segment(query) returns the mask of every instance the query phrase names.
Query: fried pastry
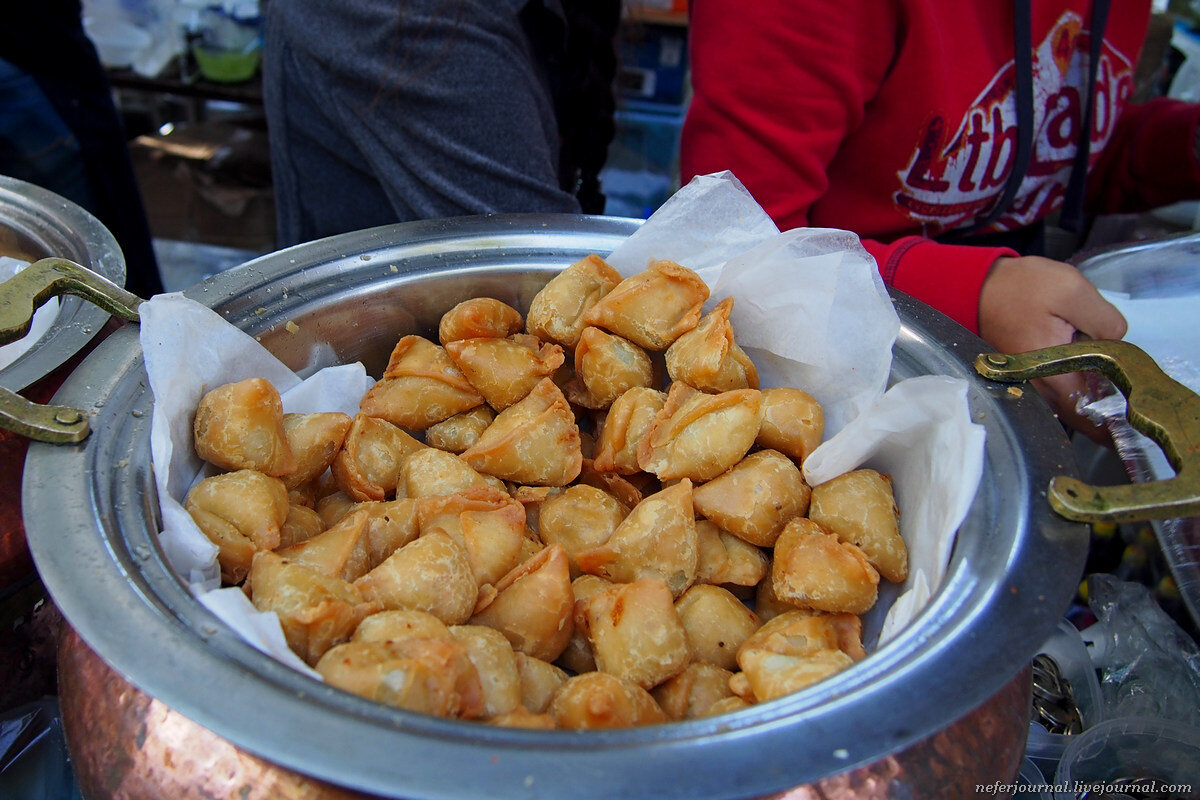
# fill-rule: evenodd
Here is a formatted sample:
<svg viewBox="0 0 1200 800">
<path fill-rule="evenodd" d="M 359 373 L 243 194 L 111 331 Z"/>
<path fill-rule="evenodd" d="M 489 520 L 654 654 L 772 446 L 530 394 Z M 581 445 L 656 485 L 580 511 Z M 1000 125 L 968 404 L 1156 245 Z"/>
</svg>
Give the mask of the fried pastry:
<svg viewBox="0 0 1200 800">
<path fill-rule="evenodd" d="M 521 682 L 514 650 L 505 636 L 497 630 L 485 626 L 471 625 L 457 625 L 450 628 L 451 636 L 464 646 L 468 657 L 477 670 L 482 690 L 482 716 L 490 718 L 511 712 L 522 704 Z"/>
<path fill-rule="evenodd" d="M 793 608 L 763 623 L 761 627 L 745 640 L 739 650 L 739 664 L 742 651 L 755 649 L 784 654 L 805 655 L 828 649 L 841 650 L 855 662 L 866 656 L 861 641 L 862 621 L 857 615 L 838 613 L 828 613 L 807 609 L 797 609 Z"/>
<path fill-rule="evenodd" d="M 525 535 L 525 509 L 520 503 L 505 493 L 489 487 L 479 487 L 456 494 L 426 497 L 417 500 L 417 512 L 421 537 L 437 531 L 448 535 L 463 547 L 478 585 L 495 584 L 518 564 Z"/>
<path fill-rule="evenodd" d="M 365 394 L 360 404 L 360 410 L 365 414 L 385 420 L 400 428 L 411 430 L 421 430 L 481 404 L 485 399 L 470 383 L 442 346 L 416 335 L 409 335 L 401 338 L 394 348 L 382 378 Z"/>
<path fill-rule="evenodd" d="M 550 545 L 512 570 L 495 584 L 495 593 L 488 600 L 481 600 L 480 606 L 470 620 L 472 624 L 486 625 L 502 632 L 516 650 L 552 663 L 562 653 L 573 632 L 573 597 L 566 553 L 560 545 Z"/>
<path fill-rule="evenodd" d="M 308 540 L 327 529 L 324 521 L 314 509 L 293 503 L 289 507 L 287 515 L 280 527 L 280 540 L 277 547 L 281 548 L 290 546 Z"/>
<path fill-rule="evenodd" d="M 526 331 L 546 341 L 554 342 L 568 349 L 574 349 L 585 326 L 584 315 L 600 299 L 621 282 L 623 276 L 594 253 L 569 266 L 549 281 L 534 297 L 526 317 Z"/>
<path fill-rule="evenodd" d="M 639 443 L 666 402 L 667 394 L 649 387 L 635 387 L 629 389 L 613 401 L 605 416 L 597 437 L 594 461 L 595 469 L 601 472 L 614 472 L 625 475 L 631 475 L 641 471 L 637 454 Z"/>
<path fill-rule="evenodd" d="M 632 682 L 604 672 L 594 671 L 571 677 L 556 691 L 546 711 L 561 729 L 606 729 L 632 727 L 667 722 L 668 718 L 649 692 Z"/>
<path fill-rule="evenodd" d="M 771 574 L 768 567 L 768 572 L 755 588 L 753 602 L 756 613 L 764 623 L 787 612 L 797 610 L 798 607 L 776 596 L 773 585 Z"/>
<path fill-rule="evenodd" d="M 476 338 L 503 338 L 521 331 L 524 322 L 519 311 L 506 303 L 489 297 L 477 297 L 463 301 L 452 308 L 443 315 L 439 322 L 438 334 L 440 343 L 445 346 L 448 342 Z"/>
<path fill-rule="evenodd" d="M 310 666 L 315 665 L 322 655 L 332 647 L 348 640 L 359 623 L 370 614 L 380 609 L 378 604 L 365 598 L 353 585 L 335 577 L 326 576 L 302 564 L 291 562 L 272 552 L 264 551 L 255 554 L 249 576 L 253 604 L 260 611 L 273 612 L 278 616 L 289 647 Z"/>
<path fill-rule="evenodd" d="M 553 343 L 542 343 L 533 335 L 517 334 L 506 338 L 473 338 L 449 342 L 444 346 L 447 353 L 474 387 L 481 393 L 488 404 L 499 413 L 521 399 L 544 378 L 550 378 L 564 362 L 565 356 L 562 347 Z"/>
<path fill-rule="evenodd" d="M 642 578 L 658 578 L 668 586 L 673 596 L 678 597 L 694 582 L 697 570 L 698 548 L 692 499 L 692 483 L 685 479 L 680 482 L 642 500 L 617 527 L 606 543 L 577 553 L 577 562 L 582 571 L 618 582 L 627 583 Z"/>
<path fill-rule="evenodd" d="M 467 464 L 479 472 L 517 483 L 532 485 L 565 486 L 578 476 L 582 465 L 579 430 L 572 411 L 561 391 L 549 378 L 544 378 L 523 399 L 501 412 L 476 444 L 460 455 Z"/>
<path fill-rule="evenodd" d="M 534 713 L 523 706 L 519 706 L 511 711 L 485 720 L 487 724 L 503 727 L 533 730 L 556 730 L 557 726 L 552 717 L 544 713 Z"/>
<path fill-rule="evenodd" d="M 367 543 L 368 515 L 366 511 L 356 511 L 346 516 L 331 528 L 306 541 L 275 551 L 279 556 L 291 562 L 309 567 L 323 575 L 351 582 L 365 574 L 371 567 Z"/>
<path fill-rule="evenodd" d="M 841 540 L 858 546 L 871 564 L 886 579 L 893 582 L 903 582 L 908 575 L 907 548 L 899 530 L 899 511 L 895 503 L 890 477 L 870 469 L 858 469 L 844 474 L 813 488 L 808 517 Z"/>
<path fill-rule="evenodd" d="M 380 500 L 394 496 L 402 465 L 409 456 L 426 447 L 421 442 L 386 420 L 360 413 L 355 415 L 341 449 L 333 460 L 331 467 L 334 478 L 340 490 L 357 501 Z"/>
<path fill-rule="evenodd" d="M 645 689 L 650 689 L 680 672 L 693 658 L 687 634 L 676 608 L 670 589 L 661 579 L 640 579 L 630 583 L 616 584 L 579 603 L 577 613 L 592 649 L 598 670 L 629 681 Z"/>
<path fill-rule="evenodd" d="M 426 447 L 412 454 L 403 464 L 399 472 L 396 491 L 398 496 L 416 498 L 452 494 L 476 487 L 489 488 L 504 494 L 506 485 L 498 478 L 478 472 L 457 455 L 431 447 Z"/>
<path fill-rule="evenodd" d="M 484 715 L 484 696 L 478 673 L 470 659 L 465 646 L 451 638 L 410 638 L 397 641 L 350 641 L 332 649 L 316 664 L 316 668 L 328 684 L 371 700 L 411 711 L 449 718 L 474 719 Z"/>
<path fill-rule="evenodd" d="M 515 656 L 520 686 L 520 703 L 529 711 L 540 714 L 546 710 L 554 693 L 568 679 L 568 674 L 562 669 L 549 662 L 528 655 L 516 650 Z"/>
<path fill-rule="evenodd" d="M 398 549 L 378 566 L 353 583 L 366 597 L 389 609 L 413 609 L 427 611 L 449 625 L 466 623 L 476 602 L 478 590 L 465 549 L 446 533 L 432 532 Z"/>
<path fill-rule="evenodd" d="M 585 485 L 573 485 L 549 497 L 539 504 L 537 528 L 541 539 L 545 544 L 561 544 L 566 551 L 573 579 L 580 575 L 575 553 L 604 544 L 628 513 L 628 509 L 610 494 L 594 487 Z"/>
<path fill-rule="evenodd" d="M 772 586 L 776 596 L 798 607 L 807 607 L 823 611 L 862 614 L 873 608 L 877 598 L 879 575 L 859 548 L 852 543 L 839 541 L 836 536 L 827 532 L 809 518 L 797 518 L 788 523 L 776 542 L 772 567 Z"/>
<path fill-rule="evenodd" d="M 446 624 L 430 613 L 413 609 L 386 609 L 371 614 L 362 620 L 351 637 L 351 641 L 380 641 L 393 640 L 397 641 L 407 638 L 451 638 L 450 629 Z"/>
<path fill-rule="evenodd" d="M 291 451 L 295 459 L 295 469 L 281 476 L 290 491 L 314 480 L 329 468 L 334 458 L 342 446 L 353 419 L 349 415 L 338 412 L 322 412 L 316 413 L 283 415 L 283 427 Z"/>
<path fill-rule="evenodd" d="M 763 650 L 749 650 L 739 657 L 741 674 L 757 702 L 765 702 L 801 690 L 835 675 L 853 664 L 852 658 L 837 649 L 825 649 L 803 655 L 770 652 Z"/>
<path fill-rule="evenodd" d="M 737 652 L 742 643 L 762 626 L 759 617 L 726 589 L 711 584 L 697 584 L 688 589 L 675 603 L 676 610 L 687 635 L 687 640 L 695 659 L 732 671 L 737 668 Z"/>
<path fill-rule="evenodd" d="M 206 461 L 225 470 L 253 469 L 275 477 L 286 475 L 295 468 L 296 462 L 284 430 L 282 404 L 279 393 L 271 383 L 260 377 L 218 386 L 205 393 L 198 404 L 193 426 L 194 446 L 197 454 Z"/>
<path fill-rule="evenodd" d="M 733 672 L 703 661 L 694 661 L 686 666 L 684 670 L 653 689 L 651 694 L 670 719 L 677 720 L 698 718 L 706 715 L 715 703 L 734 696 L 728 684 Z"/>
<path fill-rule="evenodd" d="M 683 382 L 705 392 L 716 393 L 738 389 L 759 389 L 759 380 L 757 370 L 751 360 L 736 342 L 729 318 L 733 307 L 732 297 L 723 300 L 710 312 L 702 317 L 695 328 L 681 335 L 667 350 L 665 356 L 667 371 L 672 380 Z"/>
<path fill-rule="evenodd" d="M 315 510 L 321 518 L 326 527 L 332 526 L 349 513 L 360 501 L 339 490 L 323 497 L 316 501 Z"/>
<path fill-rule="evenodd" d="M 774 387 L 762 390 L 762 417 L 756 443 L 764 449 L 774 449 L 794 459 L 800 465 L 821 442 L 824 435 L 824 410 L 817 400 L 803 390 L 785 387 Z"/>
<path fill-rule="evenodd" d="M 788 458 L 775 450 L 761 450 L 745 457 L 726 472 L 697 487 L 692 495 L 697 513 L 714 522 L 722 529 L 756 546 L 772 547 L 783 528 L 792 518 L 803 515 L 808 509 L 811 491 L 798 467 Z"/>
<path fill-rule="evenodd" d="M 591 646 L 583 630 L 583 624 L 579 615 L 584 601 L 614 585 L 612 581 L 585 573 L 574 579 L 571 586 L 574 599 L 573 612 L 574 627 L 572 636 L 556 663 L 576 674 L 596 670 L 596 665 Z"/>
<path fill-rule="evenodd" d="M 247 576 L 255 552 L 274 549 L 281 542 L 281 527 L 287 518 L 290 508 L 287 491 L 282 481 L 254 470 L 239 470 L 213 476 L 202 480 L 187 493 L 184 506 L 203 533 L 218 547 L 218 562 L 225 584 L 238 584 Z"/>
<path fill-rule="evenodd" d="M 711 520 L 697 519 L 696 524 L 698 547 L 697 583 L 722 584 L 749 587 L 757 586 L 770 571 L 770 559 L 764 551 L 733 535 L 723 531 Z"/>
<path fill-rule="evenodd" d="M 583 314 L 585 324 L 599 327 L 621 336 L 648 350 L 663 351 L 684 333 L 696 327 L 700 319 L 703 305 L 709 295 L 709 288 L 695 272 L 672 261 L 654 260 L 644 271 L 623 280 Z"/>
<path fill-rule="evenodd" d="M 589 409 L 605 409 L 629 389 L 637 387 L 649 388 L 655 385 L 655 371 L 649 356 L 644 349 L 625 339 L 595 327 L 587 327 L 582 332 L 574 353 L 574 369 L 578 382 L 571 385 L 574 390 L 569 395 L 572 402 Z"/>
<path fill-rule="evenodd" d="M 476 443 L 482 433 L 495 418 L 495 411 L 486 404 L 453 416 L 431 426 L 425 430 L 425 443 L 431 447 L 453 453 L 461 453 Z"/>
<path fill-rule="evenodd" d="M 641 468 L 664 481 L 687 477 L 695 481 L 708 481 L 734 466 L 750 449 L 758 432 L 760 415 L 760 392 L 753 389 L 736 390 L 714 395 L 701 392 L 680 382 L 674 382 L 669 389 L 667 399 L 638 445 L 638 462 Z"/>
<path fill-rule="evenodd" d="M 647 473 L 636 473 L 632 475 L 623 475 L 613 472 L 603 472 L 596 469 L 591 459 L 583 458 L 578 483 L 595 487 L 612 495 L 628 508 L 636 506 L 646 496 L 659 490 L 661 486 L 655 477 Z"/>
<path fill-rule="evenodd" d="M 366 514 L 367 520 L 365 539 L 370 569 L 374 569 L 399 548 L 416 539 L 419 533 L 416 501 L 408 498 L 401 498 L 390 501 L 369 501 L 358 503 L 350 507 L 350 512 L 362 512 Z"/>
<path fill-rule="evenodd" d="M 318 482 L 314 480 L 303 484 L 295 488 L 288 490 L 289 503 L 294 506 L 306 507 L 315 510 L 315 505 L 318 498 Z"/>
<path fill-rule="evenodd" d="M 736 695 L 732 695 L 717 700 L 710 705 L 706 711 L 701 714 L 702 717 L 708 717 L 737 712 L 749 707 L 753 704 L 742 697 Z M 731 685 L 734 677 L 730 677 Z"/>
</svg>

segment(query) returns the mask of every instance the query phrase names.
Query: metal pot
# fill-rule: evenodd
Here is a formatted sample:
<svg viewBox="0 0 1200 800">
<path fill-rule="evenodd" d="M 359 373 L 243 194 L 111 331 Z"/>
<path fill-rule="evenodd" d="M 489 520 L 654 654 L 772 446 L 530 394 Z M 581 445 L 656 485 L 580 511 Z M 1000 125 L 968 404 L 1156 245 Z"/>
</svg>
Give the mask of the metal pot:
<svg viewBox="0 0 1200 800">
<path fill-rule="evenodd" d="M 24 501 L 33 554 L 46 585 L 71 625 L 108 666 L 142 693 L 257 759 L 346 790 L 392 798 L 528 797 L 560 794 L 608 800 L 613 797 L 724 798 L 764 795 L 803 785 L 859 787 L 854 796 L 948 797 L 969 794 L 978 782 L 1009 781 L 1016 773 L 1029 717 L 1028 662 L 1067 606 L 1084 563 L 1087 529 L 1052 513 L 1042 492 L 1050 477 L 1076 470 L 1064 431 L 1035 391 L 1014 392 L 978 377 L 971 362 L 987 346 L 947 318 L 900 294 L 893 295 L 903 328 L 894 351 L 893 380 L 930 373 L 966 378 L 973 417 L 988 430 L 983 479 L 971 510 L 960 530 L 946 579 L 914 623 L 867 659 L 819 686 L 732 715 L 629 730 L 571 733 L 512 730 L 422 716 L 367 701 L 308 678 L 255 650 L 198 603 L 167 565 L 157 542 L 158 516 L 148 443 L 152 402 L 135 329 L 119 330 L 104 341 L 62 387 L 55 401 L 90 410 L 94 433 L 81 444 L 32 447 L 25 474 Z M 358 359 L 378 375 L 399 333 L 435 331 L 441 312 L 465 298 L 487 294 L 523 307 L 555 272 L 590 253 L 606 254 L 635 229 L 638 222 L 614 218 L 515 215 L 402 224 L 335 237 L 262 257 L 189 289 L 187 293 L 260 341 L 297 372 Z M 76 749 L 121 748 L 134 760 L 164 758 L 140 739 L 93 739 L 67 731 Z M 93 701 L 106 685 L 66 682 L 76 688 L 60 697 L 68 721 L 75 705 Z"/>
<path fill-rule="evenodd" d="M 77 263 L 117 285 L 125 283 L 125 260 L 113 235 L 92 215 L 60 196 L 23 181 L 0 175 L 0 255 L 31 262 L 50 257 L 62 257 Z M 0 415 L 21 399 L 36 403 L 46 403 L 98 336 L 105 331 L 110 314 L 78 297 L 63 297 L 53 324 L 30 348 L 0 372 Z M 27 438 L 0 424 L 0 596 L 31 577 L 33 565 L 26 543 L 20 504 L 20 479 L 28 445 Z M 0 295 L 0 311 L 7 310 Z M 0 336 L 0 345 L 9 341 Z M 19 395 L 15 401 L 8 393 Z"/>
</svg>

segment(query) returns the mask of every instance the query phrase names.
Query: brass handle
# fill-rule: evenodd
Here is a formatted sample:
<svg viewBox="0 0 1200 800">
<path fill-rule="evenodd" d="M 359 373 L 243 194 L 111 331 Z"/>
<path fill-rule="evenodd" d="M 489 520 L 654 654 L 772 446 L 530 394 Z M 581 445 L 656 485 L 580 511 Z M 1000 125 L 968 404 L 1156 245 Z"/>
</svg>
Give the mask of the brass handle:
<svg viewBox="0 0 1200 800">
<path fill-rule="evenodd" d="M 1086 340 L 1019 354 L 980 354 L 974 366 L 982 376 L 1002 382 L 1013 382 L 1083 370 L 1100 372 L 1110 379 L 1127 399 L 1127 418 L 1134 428 L 1159 444 L 1176 474 L 1173 478 L 1130 485 L 1097 487 L 1063 475 L 1051 479 L 1047 496 L 1054 511 L 1069 519 L 1087 522 L 1120 522 L 1200 516 L 1200 427 L 1200 396 L 1165 374 L 1150 356 L 1130 342 Z"/>
<path fill-rule="evenodd" d="M 45 258 L 31 264 L 16 275 L 0 284 L 0 344 L 20 339 L 29 332 L 34 312 L 52 297 L 64 294 L 73 294 L 88 300 L 109 313 L 129 321 L 139 321 L 138 308 L 143 301 L 117 284 L 78 264 L 63 258 Z M 87 414 L 81 410 L 58 406 L 45 406 L 34 403 L 0 386 L 0 426 L 37 441 L 56 443 L 79 442 L 90 433 Z"/>
</svg>

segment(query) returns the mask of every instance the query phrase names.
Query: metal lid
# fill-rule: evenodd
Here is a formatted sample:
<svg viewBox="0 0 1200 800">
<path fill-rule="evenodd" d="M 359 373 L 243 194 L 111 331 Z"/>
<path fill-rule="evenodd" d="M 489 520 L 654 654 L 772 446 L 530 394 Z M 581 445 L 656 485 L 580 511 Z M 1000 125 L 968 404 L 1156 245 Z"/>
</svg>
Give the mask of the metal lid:
<svg viewBox="0 0 1200 800">
<path fill-rule="evenodd" d="M 168 568 L 156 540 L 158 517 L 149 453 L 151 399 L 136 330 L 121 329 L 103 341 L 66 383 L 55 400 L 93 411 L 94 435 L 79 445 L 30 447 L 23 497 L 31 550 L 55 602 L 92 648 L 141 689 L 250 753 L 332 783 L 386 797 L 423 798 L 531 797 L 561 794 L 603 800 L 615 797 L 722 798 L 762 795 L 872 762 L 935 733 L 989 699 L 1023 669 L 1059 619 L 1075 588 L 1086 554 L 1086 528 L 1053 515 L 1042 493 L 1051 475 L 1076 471 L 1066 436 L 1038 394 L 979 379 L 971 362 L 987 346 L 952 321 L 914 300 L 895 294 L 902 329 L 894 351 L 894 380 L 932 372 L 964 378 L 973 417 L 987 429 L 984 475 L 973 506 L 960 531 L 945 581 L 914 623 L 862 662 L 813 688 L 730 715 L 627 730 L 567 732 L 517 730 L 428 717 L 370 702 L 308 678 L 253 649 L 198 603 Z M 554 273 L 590 253 L 607 254 L 636 228 L 638 222 L 613 218 L 517 215 L 402 224 L 335 237 L 264 256 L 186 291 L 256 338 L 297 371 L 360 358 L 377 375 L 400 330 L 433 331 L 442 311 L 465 298 L 485 293 L 523 307 Z"/>
<path fill-rule="evenodd" d="M 119 285 L 124 285 L 126 274 L 125 261 L 115 238 L 95 217 L 77 205 L 56 194 L 29 183 L 0 175 L 0 255 L 32 262 L 47 257 L 66 258 L 88 268 Z M 108 319 L 109 314 L 79 297 L 67 295 L 60 298 L 59 311 L 49 329 L 25 352 L 0 372 L 0 386 L 17 393 L 45 376 L 81 350 L 99 332 Z"/>
</svg>

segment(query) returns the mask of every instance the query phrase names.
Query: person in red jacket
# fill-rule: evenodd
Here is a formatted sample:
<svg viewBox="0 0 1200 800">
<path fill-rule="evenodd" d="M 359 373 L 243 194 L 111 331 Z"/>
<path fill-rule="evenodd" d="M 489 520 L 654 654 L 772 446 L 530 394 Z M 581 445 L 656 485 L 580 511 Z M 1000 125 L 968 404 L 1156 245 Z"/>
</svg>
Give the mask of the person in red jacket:
<svg viewBox="0 0 1200 800">
<path fill-rule="evenodd" d="M 1070 341 L 1080 334 L 1108 340 L 1124 336 L 1126 321 L 1073 266 L 1043 256 L 1045 219 L 1058 212 L 1063 227 L 1079 227 L 1084 215 L 1142 210 L 1200 196 L 1199 107 L 1167 98 L 1131 104 L 1134 70 L 1148 26 L 1151 0 L 923 0 L 812 2 L 801 0 L 693 0 L 690 6 L 690 55 L 694 93 L 681 135 L 682 178 L 730 169 L 783 230 L 806 225 L 852 230 L 876 259 L 885 282 L 931 305 L 974 331 L 1000 352 L 1018 352 Z M 1074 412 L 1082 375 L 1042 380 L 1037 386 L 1063 420 L 1095 437 L 1097 433 Z"/>
</svg>

